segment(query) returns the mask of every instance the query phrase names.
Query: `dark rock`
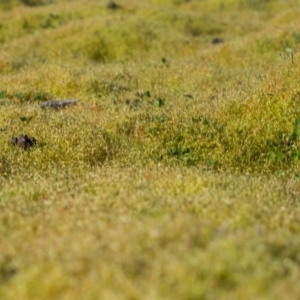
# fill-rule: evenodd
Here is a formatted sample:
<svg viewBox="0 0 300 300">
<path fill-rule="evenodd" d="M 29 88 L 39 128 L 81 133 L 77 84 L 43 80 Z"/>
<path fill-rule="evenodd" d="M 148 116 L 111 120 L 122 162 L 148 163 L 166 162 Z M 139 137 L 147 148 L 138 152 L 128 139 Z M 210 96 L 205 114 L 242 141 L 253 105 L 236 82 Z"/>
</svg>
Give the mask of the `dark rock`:
<svg viewBox="0 0 300 300">
<path fill-rule="evenodd" d="M 107 5 L 108 10 L 109 9 L 113 9 L 112 10 L 121 8 L 121 6 L 120 6 L 113 1 L 109 1 Z"/>
<path fill-rule="evenodd" d="M 213 44 L 219 44 L 224 43 L 224 40 L 220 38 L 215 38 L 210 42 Z"/>
<path fill-rule="evenodd" d="M 76 105 L 78 101 L 74 99 L 67 99 L 69 100 L 53 101 L 47 101 L 40 104 L 40 107 L 43 109 L 49 108 L 56 109 L 66 108 L 67 106 L 71 106 Z"/>
<path fill-rule="evenodd" d="M 17 137 L 14 137 L 11 139 L 11 143 L 12 145 L 20 147 L 24 149 L 27 149 L 35 145 L 37 141 L 34 137 L 29 137 L 26 135 L 21 135 Z"/>
</svg>

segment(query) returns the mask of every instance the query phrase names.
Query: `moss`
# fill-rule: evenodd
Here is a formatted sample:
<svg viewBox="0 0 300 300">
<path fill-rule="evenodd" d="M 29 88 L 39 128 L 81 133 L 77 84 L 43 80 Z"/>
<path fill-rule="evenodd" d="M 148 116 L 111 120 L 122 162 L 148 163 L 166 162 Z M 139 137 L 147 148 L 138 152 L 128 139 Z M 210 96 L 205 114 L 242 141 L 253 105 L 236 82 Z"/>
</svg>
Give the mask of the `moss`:
<svg viewBox="0 0 300 300">
<path fill-rule="evenodd" d="M 25 5 L 18 1 L 0 2 L 0 148 L 0 298 L 7 299 L 190 299 L 286 299 L 299 299 L 299 254 L 299 137 L 300 133 L 298 43 L 299 18 L 296 13 L 299 4 L 292 1 L 188 1 L 158 0 L 118 2 L 122 9 L 107 10 L 105 1 L 77 1 L 57 0 L 48 5 Z M 40 102 L 76 98 L 78 104 L 61 110 L 40 109 Z M 25 135 L 36 138 L 36 146 L 26 149 L 12 146 L 11 138 Z M 224 43 L 212 44 L 214 38 L 222 39 Z"/>
</svg>

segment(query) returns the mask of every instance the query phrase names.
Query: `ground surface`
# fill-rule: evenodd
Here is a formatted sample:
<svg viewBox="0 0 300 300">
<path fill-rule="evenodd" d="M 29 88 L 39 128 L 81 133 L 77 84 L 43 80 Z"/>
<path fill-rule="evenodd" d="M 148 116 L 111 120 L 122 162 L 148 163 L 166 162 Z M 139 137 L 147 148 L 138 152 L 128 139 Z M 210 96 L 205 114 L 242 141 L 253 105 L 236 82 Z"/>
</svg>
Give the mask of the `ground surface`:
<svg viewBox="0 0 300 300">
<path fill-rule="evenodd" d="M 108 10 L 105 1 L 83 0 L 7 0 L 0 2 L 0 299 L 286 299 L 300 299 L 300 257 L 300 167 L 300 91 L 299 82 L 300 4 L 298 0 L 282 1 L 230 0 L 185 1 L 177 0 L 119 1 L 120 9 Z M 41 110 L 40 102 L 60 99 L 78 99 L 78 105 L 62 110 Z M 27 134 L 38 142 L 25 150 L 10 143 L 11 138 Z M 223 43 L 211 43 L 217 38 Z"/>
</svg>

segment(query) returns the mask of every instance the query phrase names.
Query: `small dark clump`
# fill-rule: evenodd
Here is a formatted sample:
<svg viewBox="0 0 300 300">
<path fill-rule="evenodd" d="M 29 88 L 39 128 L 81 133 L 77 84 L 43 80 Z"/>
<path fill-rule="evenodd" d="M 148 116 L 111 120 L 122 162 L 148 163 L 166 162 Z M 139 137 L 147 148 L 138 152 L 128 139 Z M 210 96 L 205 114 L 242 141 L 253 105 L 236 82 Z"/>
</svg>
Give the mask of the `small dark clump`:
<svg viewBox="0 0 300 300">
<path fill-rule="evenodd" d="M 215 38 L 210 42 L 213 44 L 219 44 L 224 43 L 224 40 L 220 38 Z"/>
<path fill-rule="evenodd" d="M 17 137 L 14 137 L 11 139 L 11 143 L 12 145 L 20 147 L 24 149 L 27 149 L 35 145 L 37 141 L 34 137 L 29 137 L 26 135 L 21 135 Z"/>
<path fill-rule="evenodd" d="M 107 5 L 108 10 L 109 9 L 113 9 L 112 10 L 114 9 L 118 9 L 122 7 L 120 6 L 116 3 L 113 1 L 109 1 Z"/>
</svg>

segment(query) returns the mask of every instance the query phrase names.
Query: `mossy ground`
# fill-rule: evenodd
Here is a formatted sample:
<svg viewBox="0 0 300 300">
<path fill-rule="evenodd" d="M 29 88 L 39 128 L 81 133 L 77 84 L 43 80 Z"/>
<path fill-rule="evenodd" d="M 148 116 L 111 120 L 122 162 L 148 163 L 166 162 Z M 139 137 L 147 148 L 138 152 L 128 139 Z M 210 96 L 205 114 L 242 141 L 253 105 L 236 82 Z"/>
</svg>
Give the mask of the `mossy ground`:
<svg viewBox="0 0 300 300">
<path fill-rule="evenodd" d="M 123 9 L 107 10 L 105 1 L 27 0 L 8 0 L 0 2 L 0 245 L 0 299 L 299 299 L 300 259 L 300 182 L 300 113 L 299 20 L 300 4 L 298 0 L 282 1 L 276 0 L 188 1 L 178 0 L 118 1 Z M 40 110 L 39 103 L 43 101 L 70 98 L 80 100 L 77 106 L 60 111 Z M 30 150 L 12 147 L 9 140 L 21 134 L 33 135 L 39 142 Z M 224 39 L 224 43 L 212 44 L 214 38 Z"/>
</svg>

